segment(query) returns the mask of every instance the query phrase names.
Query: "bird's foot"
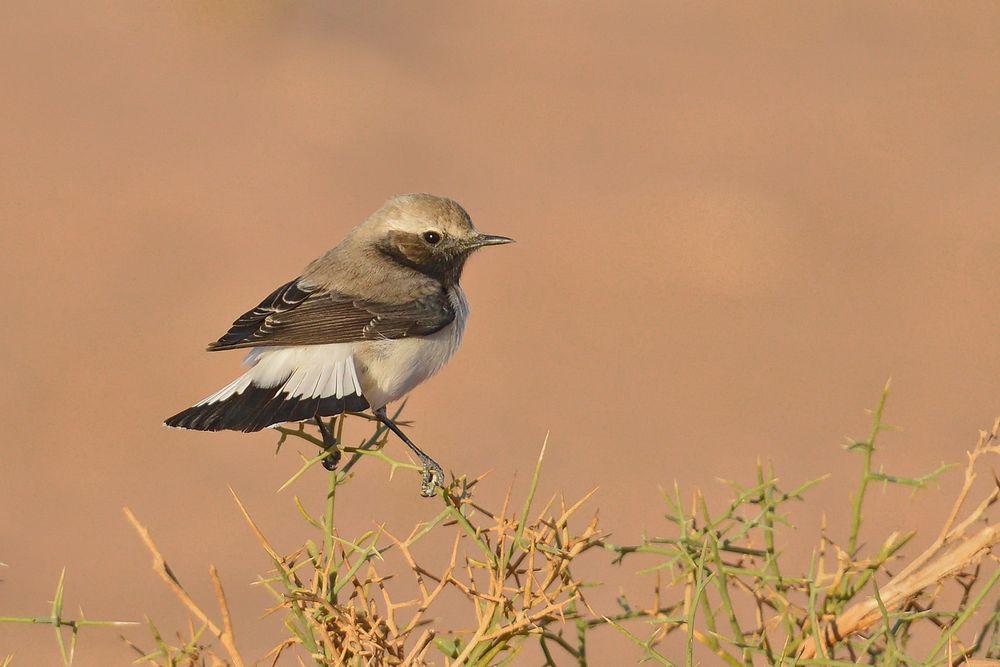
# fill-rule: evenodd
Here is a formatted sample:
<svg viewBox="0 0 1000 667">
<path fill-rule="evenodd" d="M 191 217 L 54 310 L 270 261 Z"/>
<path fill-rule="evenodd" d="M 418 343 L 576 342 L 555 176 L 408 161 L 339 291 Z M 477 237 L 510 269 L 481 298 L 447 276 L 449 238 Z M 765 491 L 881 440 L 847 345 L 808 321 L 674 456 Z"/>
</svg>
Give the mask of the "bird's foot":
<svg viewBox="0 0 1000 667">
<path fill-rule="evenodd" d="M 323 448 L 326 455 L 322 461 L 322 465 L 326 470 L 331 471 L 335 470 L 341 458 L 341 452 L 338 446 L 338 441 L 331 431 L 326 425 L 321 418 L 317 416 L 315 420 L 323 439 Z"/>
<path fill-rule="evenodd" d="M 422 460 L 423 466 L 423 470 L 421 488 L 421 495 L 424 497 L 433 497 L 436 493 L 437 488 L 444 488 L 445 477 L 442 468 L 434 461 L 428 457 Z"/>
<path fill-rule="evenodd" d="M 342 453 L 335 443 L 332 447 L 326 450 L 327 454 L 322 461 L 322 464 L 325 469 L 329 471 L 334 471 L 337 467 L 341 459 Z"/>
</svg>

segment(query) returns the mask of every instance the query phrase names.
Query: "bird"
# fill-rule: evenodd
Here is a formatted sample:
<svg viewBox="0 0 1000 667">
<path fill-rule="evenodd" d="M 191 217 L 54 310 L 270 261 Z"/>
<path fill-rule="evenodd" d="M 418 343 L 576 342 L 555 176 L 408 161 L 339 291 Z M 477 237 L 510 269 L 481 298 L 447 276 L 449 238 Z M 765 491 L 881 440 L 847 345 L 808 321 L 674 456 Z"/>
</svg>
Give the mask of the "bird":
<svg viewBox="0 0 1000 667">
<path fill-rule="evenodd" d="M 445 482 L 442 467 L 413 443 L 386 413 L 386 405 L 399 399 L 439 371 L 448 362 L 461 343 L 469 311 L 468 301 L 459 283 L 468 257 L 480 248 L 511 243 L 511 237 L 479 233 L 466 210 L 453 199 L 423 193 L 395 195 L 331 249 L 305 267 L 299 276 L 276 289 L 256 307 L 237 318 L 225 335 L 208 345 L 208 351 L 247 349 L 247 371 L 220 390 L 164 421 L 165 426 L 203 431 L 231 430 L 253 432 L 291 422 L 316 422 L 328 453 L 323 465 L 332 470 L 341 456 L 336 441 L 321 418 L 367 410 L 411 449 L 422 464 L 421 494 L 432 497 Z"/>
</svg>

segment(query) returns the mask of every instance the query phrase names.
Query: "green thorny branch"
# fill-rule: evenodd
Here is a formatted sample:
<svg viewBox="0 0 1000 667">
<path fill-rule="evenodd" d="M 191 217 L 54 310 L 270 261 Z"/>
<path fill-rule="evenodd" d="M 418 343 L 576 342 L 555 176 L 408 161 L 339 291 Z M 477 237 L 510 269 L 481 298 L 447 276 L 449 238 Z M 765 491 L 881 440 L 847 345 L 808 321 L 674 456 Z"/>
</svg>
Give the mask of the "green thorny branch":
<svg viewBox="0 0 1000 667">
<path fill-rule="evenodd" d="M 51 625 L 54 629 L 56 640 L 63 663 L 68 666 L 72 664 L 76 653 L 76 646 L 80 630 L 85 627 L 119 627 L 137 624 L 127 621 L 90 620 L 86 618 L 82 609 L 78 611 L 79 617 L 75 619 L 63 617 L 63 612 L 65 568 L 60 574 L 48 616 L 0 616 L 0 623 L 31 624 Z M 5 667 L 13 662 L 14 655 L 10 655 L 0 660 L 0 667 Z M 68 631 L 69 639 L 67 643 L 63 633 Z"/>
<path fill-rule="evenodd" d="M 941 665 L 976 655 L 1000 658 L 997 640 L 984 641 L 986 630 L 1000 636 L 1000 618 L 986 599 L 1000 575 L 989 577 L 979 563 L 1000 538 L 991 528 L 971 536 L 967 534 L 999 496 L 996 488 L 965 520 L 957 521 L 975 475 L 975 466 L 983 455 L 996 453 L 997 427 L 982 435 L 969 460 L 965 484 L 939 539 L 892 578 L 888 569 L 915 533 L 891 533 L 867 558 L 859 555 L 863 509 L 874 504 L 865 494 L 871 482 L 922 489 L 952 466 L 942 465 L 927 475 L 909 478 L 889 474 L 875 467 L 876 437 L 889 427 L 883 420 L 888 384 L 872 414 L 873 424 L 867 440 L 854 442 L 847 449 L 863 453 L 859 489 L 851 496 L 847 548 L 842 550 L 828 536 L 824 517 L 819 546 L 807 573 L 790 577 L 788 559 L 778 548 L 780 529 L 789 528 L 788 503 L 802 500 L 806 490 L 826 478 L 813 479 L 788 490 L 780 484 L 771 465 L 757 464 L 756 485 L 747 488 L 728 481 L 735 495 L 728 505 L 713 513 L 701 492 L 696 489 L 687 505 L 677 484 L 664 497 L 667 520 L 675 526 L 673 536 L 645 536 L 638 545 L 605 544 L 617 564 L 634 555 L 654 560 L 643 572 L 656 573 L 656 590 L 664 586 L 680 590 L 662 607 L 677 610 L 671 616 L 654 618 L 654 630 L 642 636 L 621 630 L 650 659 L 668 665 L 674 660 L 691 666 L 705 660 L 732 665 L 849 665 L 863 658 L 870 664 Z M 948 636 L 922 661 L 906 654 L 909 638 L 922 631 L 931 637 Z M 938 597 L 944 582 L 956 582 L 964 593 L 955 608 L 945 609 Z M 961 644 L 954 636 L 960 626 L 978 613 L 983 626 L 970 643 Z M 834 572 L 824 569 L 830 548 L 837 558 Z M 876 586 L 876 574 L 889 582 Z M 959 649 L 943 650 L 954 640 Z"/>
</svg>

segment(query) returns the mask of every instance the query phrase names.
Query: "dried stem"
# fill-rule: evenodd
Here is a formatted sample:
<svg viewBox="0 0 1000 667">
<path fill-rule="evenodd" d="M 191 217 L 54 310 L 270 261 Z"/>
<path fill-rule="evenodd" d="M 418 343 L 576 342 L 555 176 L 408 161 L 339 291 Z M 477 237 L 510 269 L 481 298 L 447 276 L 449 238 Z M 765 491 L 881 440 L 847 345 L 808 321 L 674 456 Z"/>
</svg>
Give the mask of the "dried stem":
<svg viewBox="0 0 1000 667">
<path fill-rule="evenodd" d="M 148 531 L 138 520 L 130 509 L 126 507 L 124 512 L 153 557 L 153 568 L 174 594 L 195 617 L 199 619 L 222 644 L 235 667 L 243 667 L 244 663 L 235 645 L 226 600 L 214 566 L 210 568 L 220 608 L 223 609 L 224 628 L 220 629 L 193 600 L 180 583 L 157 548 Z"/>
</svg>

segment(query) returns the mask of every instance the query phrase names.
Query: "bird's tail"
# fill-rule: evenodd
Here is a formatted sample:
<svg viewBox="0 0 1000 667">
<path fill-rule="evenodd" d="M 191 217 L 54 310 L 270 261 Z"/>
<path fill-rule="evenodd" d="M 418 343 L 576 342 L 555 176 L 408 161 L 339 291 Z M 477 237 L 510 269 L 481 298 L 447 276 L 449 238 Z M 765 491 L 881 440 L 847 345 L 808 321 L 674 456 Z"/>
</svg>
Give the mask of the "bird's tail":
<svg viewBox="0 0 1000 667">
<path fill-rule="evenodd" d="M 165 426 L 206 431 L 233 430 L 251 432 L 282 423 L 308 420 L 318 416 L 328 416 L 349 412 L 361 412 L 370 406 L 363 396 L 352 356 L 348 354 L 336 354 L 342 350 L 318 350 L 335 345 L 306 348 L 269 348 L 252 352 L 247 361 L 254 365 L 251 369 L 228 385 L 197 404 L 165 420 Z"/>
</svg>

